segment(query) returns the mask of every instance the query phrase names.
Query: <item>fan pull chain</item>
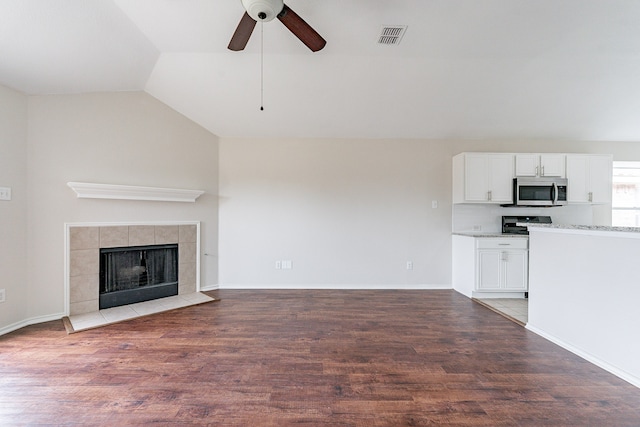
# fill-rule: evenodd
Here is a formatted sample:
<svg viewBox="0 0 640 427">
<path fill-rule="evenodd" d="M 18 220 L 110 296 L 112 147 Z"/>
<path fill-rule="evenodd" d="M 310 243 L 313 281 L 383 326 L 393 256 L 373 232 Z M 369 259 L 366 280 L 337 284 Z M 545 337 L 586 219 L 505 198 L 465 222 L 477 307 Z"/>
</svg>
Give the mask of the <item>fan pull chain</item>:
<svg viewBox="0 0 640 427">
<path fill-rule="evenodd" d="M 264 53 L 264 38 L 263 27 L 263 23 L 261 20 L 260 24 L 261 32 L 261 41 L 260 64 L 260 87 L 261 85 L 260 92 L 261 90 L 260 98 L 261 96 L 260 105 L 260 111 L 264 110 L 263 104 L 264 96 L 264 67 L 263 63 Z"/>
</svg>

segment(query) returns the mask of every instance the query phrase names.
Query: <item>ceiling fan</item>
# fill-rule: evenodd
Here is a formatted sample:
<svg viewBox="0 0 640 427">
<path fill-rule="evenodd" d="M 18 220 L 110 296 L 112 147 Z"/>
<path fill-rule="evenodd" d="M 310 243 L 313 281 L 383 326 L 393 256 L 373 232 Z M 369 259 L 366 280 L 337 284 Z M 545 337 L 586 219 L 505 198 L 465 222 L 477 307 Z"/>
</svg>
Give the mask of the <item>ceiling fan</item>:
<svg viewBox="0 0 640 427">
<path fill-rule="evenodd" d="M 245 48 L 257 22 L 267 22 L 272 20 L 277 17 L 287 28 L 311 50 L 315 52 L 320 50 L 326 45 L 326 41 L 308 24 L 298 15 L 280 0 L 241 0 L 246 11 L 240 21 L 227 48 L 234 51 L 239 51 Z"/>
</svg>

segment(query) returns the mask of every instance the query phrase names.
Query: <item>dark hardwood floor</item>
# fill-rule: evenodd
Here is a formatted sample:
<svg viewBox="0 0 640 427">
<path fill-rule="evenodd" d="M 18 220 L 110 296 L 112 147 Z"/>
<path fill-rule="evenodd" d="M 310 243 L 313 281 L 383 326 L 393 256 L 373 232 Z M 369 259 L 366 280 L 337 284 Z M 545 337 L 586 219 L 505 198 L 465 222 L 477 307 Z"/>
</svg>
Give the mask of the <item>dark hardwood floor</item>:
<svg viewBox="0 0 640 427">
<path fill-rule="evenodd" d="M 67 336 L 61 321 L 31 326 L 0 337 L 0 425 L 174 425 L 205 424 L 225 426 L 420 426 L 425 425 L 544 426 L 640 426 L 640 390 L 453 291 L 224 291 L 211 292 L 223 300 L 129 321 Z"/>
</svg>

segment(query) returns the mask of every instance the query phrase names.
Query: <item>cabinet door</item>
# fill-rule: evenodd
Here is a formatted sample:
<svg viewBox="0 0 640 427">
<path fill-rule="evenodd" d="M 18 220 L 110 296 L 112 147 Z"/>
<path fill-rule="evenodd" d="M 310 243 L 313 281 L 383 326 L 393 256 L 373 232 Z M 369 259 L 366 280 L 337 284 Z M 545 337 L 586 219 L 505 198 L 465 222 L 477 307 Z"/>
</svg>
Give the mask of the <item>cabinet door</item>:
<svg viewBox="0 0 640 427">
<path fill-rule="evenodd" d="M 490 154 L 488 158 L 490 175 L 489 180 L 490 202 L 497 203 L 512 203 L 513 197 L 514 160 L 513 154 Z"/>
<path fill-rule="evenodd" d="M 511 291 L 515 290 L 522 291 L 526 291 L 528 287 L 527 269 L 528 263 L 528 258 L 527 251 L 502 251 L 501 256 L 504 268 L 503 271 L 504 275 L 503 280 L 503 289 Z"/>
<path fill-rule="evenodd" d="M 565 167 L 566 157 L 564 154 L 540 154 L 540 167 L 539 172 L 540 176 L 551 177 L 566 177 Z"/>
<path fill-rule="evenodd" d="M 515 154 L 515 175 L 519 177 L 534 177 L 538 175 L 539 157 L 537 154 Z"/>
<path fill-rule="evenodd" d="M 611 203 L 612 181 L 612 161 L 611 156 L 605 155 L 567 155 L 567 162 L 568 196 L 567 198 L 569 203 Z"/>
<path fill-rule="evenodd" d="M 479 153 L 481 154 L 465 154 L 465 161 L 464 169 L 465 177 L 465 201 L 472 202 L 488 202 L 489 180 L 489 164 L 487 154 Z"/>
<path fill-rule="evenodd" d="M 497 250 L 478 250 L 477 255 L 478 256 L 477 263 L 478 270 L 477 285 L 477 290 L 500 290 L 501 286 L 502 266 L 501 251 Z"/>
<path fill-rule="evenodd" d="M 566 155 L 566 170 L 568 182 L 567 195 L 567 199 L 569 203 L 589 203 L 589 163 L 588 156 L 584 155 Z"/>
<path fill-rule="evenodd" d="M 592 156 L 589 156 L 589 168 L 590 198 L 590 202 L 599 204 L 606 203 L 611 203 L 612 199 L 612 160 L 610 156 L 603 156 L 596 155 Z"/>
</svg>

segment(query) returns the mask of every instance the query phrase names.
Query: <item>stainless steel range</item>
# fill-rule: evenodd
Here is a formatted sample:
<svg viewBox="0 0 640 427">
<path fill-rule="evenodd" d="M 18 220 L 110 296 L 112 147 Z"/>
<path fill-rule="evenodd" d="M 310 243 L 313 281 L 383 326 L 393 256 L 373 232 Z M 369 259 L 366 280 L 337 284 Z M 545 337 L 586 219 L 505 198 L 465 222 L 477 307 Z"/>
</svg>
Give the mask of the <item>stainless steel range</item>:
<svg viewBox="0 0 640 427">
<path fill-rule="evenodd" d="M 552 222 L 550 216 L 502 216 L 502 234 L 510 234 L 527 235 L 529 234 L 526 226 L 522 225 L 516 225 L 519 223 L 546 224 L 551 224 Z"/>
</svg>

